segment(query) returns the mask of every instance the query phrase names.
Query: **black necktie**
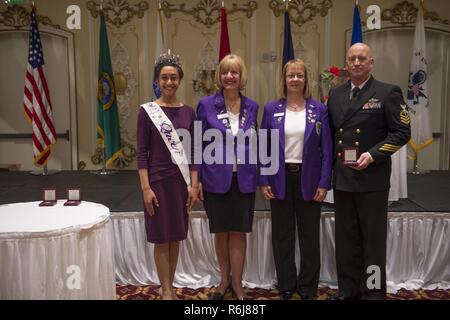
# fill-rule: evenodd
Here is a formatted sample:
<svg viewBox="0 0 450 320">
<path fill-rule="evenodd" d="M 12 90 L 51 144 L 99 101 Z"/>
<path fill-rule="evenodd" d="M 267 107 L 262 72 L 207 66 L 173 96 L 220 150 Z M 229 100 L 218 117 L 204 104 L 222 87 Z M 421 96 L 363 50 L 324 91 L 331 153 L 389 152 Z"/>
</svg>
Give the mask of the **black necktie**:
<svg viewBox="0 0 450 320">
<path fill-rule="evenodd" d="M 356 97 L 358 96 L 361 90 L 359 87 L 354 87 L 352 90 L 351 102 L 353 102 Z"/>
</svg>

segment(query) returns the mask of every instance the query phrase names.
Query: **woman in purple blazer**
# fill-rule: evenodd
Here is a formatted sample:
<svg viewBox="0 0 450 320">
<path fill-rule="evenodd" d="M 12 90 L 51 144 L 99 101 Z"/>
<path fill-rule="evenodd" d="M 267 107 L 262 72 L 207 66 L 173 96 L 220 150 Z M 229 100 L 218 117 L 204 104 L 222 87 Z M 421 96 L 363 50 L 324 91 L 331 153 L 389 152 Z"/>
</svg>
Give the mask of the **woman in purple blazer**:
<svg viewBox="0 0 450 320">
<path fill-rule="evenodd" d="M 281 299 L 289 299 L 297 291 L 303 299 L 313 299 L 317 291 L 320 271 L 320 222 L 321 204 L 330 188 L 332 161 L 332 142 L 326 106 L 310 97 L 309 75 L 303 60 L 296 59 L 287 62 L 283 69 L 281 84 L 281 99 L 270 102 L 265 106 L 261 128 L 273 133 L 273 129 L 278 129 L 279 143 L 278 170 L 274 175 L 265 175 L 262 167 L 258 182 L 261 187 L 261 191 L 266 200 L 270 200 L 272 212 L 272 243 L 279 290 Z M 295 261 L 295 230 L 297 226 L 301 258 L 300 272 L 298 276 Z"/>
<path fill-rule="evenodd" d="M 202 124 L 203 140 L 211 140 L 202 144 L 202 163 L 199 171 L 199 175 L 204 197 L 204 204 L 209 222 L 210 232 L 215 234 L 215 247 L 221 275 L 221 282 L 209 299 L 214 300 L 222 300 L 230 287 L 237 299 L 244 299 L 242 280 L 246 249 L 246 234 L 252 231 L 255 194 L 257 182 L 257 133 L 256 135 L 258 107 L 257 103 L 239 92 L 244 89 L 247 79 L 247 72 L 244 62 L 239 56 L 232 54 L 223 58 L 216 71 L 216 81 L 219 91 L 214 95 L 202 98 L 199 102 L 197 109 L 197 118 Z"/>
</svg>

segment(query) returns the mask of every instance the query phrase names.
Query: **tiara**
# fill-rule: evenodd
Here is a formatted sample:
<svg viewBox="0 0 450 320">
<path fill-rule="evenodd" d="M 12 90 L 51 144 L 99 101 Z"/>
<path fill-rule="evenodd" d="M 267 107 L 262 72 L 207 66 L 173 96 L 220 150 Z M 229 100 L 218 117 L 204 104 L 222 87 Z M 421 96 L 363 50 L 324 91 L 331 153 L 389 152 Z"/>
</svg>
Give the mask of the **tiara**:
<svg viewBox="0 0 450 320">
<path fill-rule="evenodd" d="M 167 53 L 163 53 L 159 55 L 159 56 L 155 61 L 155 67 L 162 65 L 171 64 L 176 66 L 180 68 L 181 70 L 182 66 L 182 63 L 181 63 L 179 55 L 172 54 L 170 48 Z"/>
</svg>

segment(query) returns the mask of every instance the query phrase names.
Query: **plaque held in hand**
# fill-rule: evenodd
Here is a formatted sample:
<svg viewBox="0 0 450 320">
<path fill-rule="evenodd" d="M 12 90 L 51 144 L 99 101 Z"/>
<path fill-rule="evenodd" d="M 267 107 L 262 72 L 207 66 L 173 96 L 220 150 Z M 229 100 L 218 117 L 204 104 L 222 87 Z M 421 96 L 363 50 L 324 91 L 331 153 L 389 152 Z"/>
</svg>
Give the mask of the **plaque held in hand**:
<svg viewBox="0 0 450 320">
<path fill-rule="evenodd" d="M 357 161 L 359 156 L 359 148 L 357 147 L 347 147 L 343 148 L 343 163 L 344 165 L 353 166 L 357 165 Z"/>
</svg>

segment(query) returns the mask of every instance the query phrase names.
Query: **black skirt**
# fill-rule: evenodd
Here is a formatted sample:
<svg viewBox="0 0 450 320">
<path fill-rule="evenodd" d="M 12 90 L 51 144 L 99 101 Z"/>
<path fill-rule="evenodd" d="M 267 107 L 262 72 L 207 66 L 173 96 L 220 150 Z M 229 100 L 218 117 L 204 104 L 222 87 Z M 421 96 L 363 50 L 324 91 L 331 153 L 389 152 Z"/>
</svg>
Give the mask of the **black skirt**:
<svg viewBox="0 0 450 320">
<path fill-rule="evenodd" d="M 238 186 L 237 174 L 233 173 L 232 181 L 230 189 L 228 192 L 221 194 L 204 191 L 204 204 L 209 223 L 210 233 L 237 232 L 248 233 L 252 231 L 252 227 L 255 202 L 255 193 L 241 193 Z"/>
</svg>

